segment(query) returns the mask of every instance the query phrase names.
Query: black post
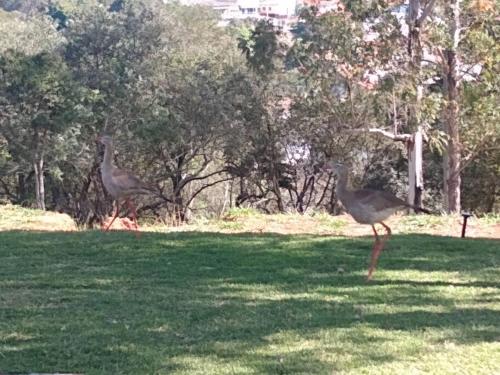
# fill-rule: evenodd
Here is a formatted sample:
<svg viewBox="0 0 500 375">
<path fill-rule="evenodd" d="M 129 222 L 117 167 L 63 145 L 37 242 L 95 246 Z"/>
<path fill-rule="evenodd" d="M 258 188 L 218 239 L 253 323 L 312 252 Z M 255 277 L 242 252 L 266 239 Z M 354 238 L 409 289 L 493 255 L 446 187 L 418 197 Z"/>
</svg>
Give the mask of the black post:
<svg viewBox="0 0 500 375">
<path fill-rule="evenodd" d="M 464 219 L 462 227 L 462 232 L 461 237 L 464 238 L 465 238 L 466 227 L 467 225 L 467 221 L 470 216 L 472 216 L 472 214 L 467 212 L 462 212 L 462 215 Z"/>
</svg>

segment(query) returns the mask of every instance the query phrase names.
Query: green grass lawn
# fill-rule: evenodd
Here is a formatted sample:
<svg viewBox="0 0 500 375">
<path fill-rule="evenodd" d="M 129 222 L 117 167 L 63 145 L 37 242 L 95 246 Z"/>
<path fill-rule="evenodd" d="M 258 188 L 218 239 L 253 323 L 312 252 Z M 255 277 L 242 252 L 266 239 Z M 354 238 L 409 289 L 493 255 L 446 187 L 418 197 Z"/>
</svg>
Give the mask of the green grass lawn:
<svg viewBox="0 0 500 375">
<path fill-rule="evenodd" d="M 493 240 L 448 238 L 424 235 L 395 235 L 380 259 L 374 281 L 367 283 L 365 278 L 371 244 L 371 238 L 345 238 L 263 234 L 145 233 L 139 241 L 130 233 L 103 233 L 90 231 L 66 233 L 0 232 L 0 372 L 75 372 L 89 374 L 485 374 L 500 374 L 500 242 Z"/>
</svg>

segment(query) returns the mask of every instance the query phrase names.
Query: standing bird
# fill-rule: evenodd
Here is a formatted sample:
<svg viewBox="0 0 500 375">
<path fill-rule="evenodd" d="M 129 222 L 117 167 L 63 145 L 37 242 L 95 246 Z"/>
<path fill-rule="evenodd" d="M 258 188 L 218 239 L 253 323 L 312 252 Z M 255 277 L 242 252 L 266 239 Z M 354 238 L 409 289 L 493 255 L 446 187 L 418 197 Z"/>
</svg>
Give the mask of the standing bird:
<svg viewBox="0 0 500 375">
<path fill-rule="evenodd" d="M 105 146 L 104 158 L 101 164 L 101 175 L 104 186 L 108 192 L 116 202 L 116 210 L 111 221 L 103 231 L 108 231 L 111 226 L 120 213 L 121 202 L 126 203 L 132 216 L 133 226 L 138 234 L 139 227 L 137 223 L 137 214 L 135 206 L 131 199 L 131 195 L 154 193 L 153 189 L 149 187 L 131 172 L 125 171 L 114 166 L 112 161 L 113 155 L 113 140 L 109 135 L 104 135 L 97 138 L 98 141 Z"/>
<path fill-rule="evenodd" d="M 349 184 L 348 170 L 345 166 L 339 163 L 331 162 L 327 162 L 324 169 L 328 171 L 333 171 L 337 177 L 336 194 L 339 199 L 347 211 L 358 223 L 371 225 L 375 236 L 375 242 L 372 250 L 370 266 L 368 272 L 367 279 L 371 280 L 378 258 L 391 234 L 391 229 L 383 221 L 399 210 L 407 208 L 415 209 L 416 211 L 431 214 L 429 210 L 411 205 L 387 191 L 368 189 L 350 190 L 348 186 Z M 374 225 L 375 223 L 379 223 L 386 229 L 386 234 L 381 240 Z"/>
</svg>

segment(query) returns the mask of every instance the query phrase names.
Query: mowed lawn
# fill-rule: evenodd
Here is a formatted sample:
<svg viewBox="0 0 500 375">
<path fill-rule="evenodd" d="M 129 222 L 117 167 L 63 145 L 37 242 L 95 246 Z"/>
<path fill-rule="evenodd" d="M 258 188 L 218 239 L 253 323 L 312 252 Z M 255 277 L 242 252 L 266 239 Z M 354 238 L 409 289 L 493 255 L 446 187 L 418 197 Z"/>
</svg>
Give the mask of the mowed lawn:
<svg viewBox="0 0 500 375">
<path fill-rule="evenodd" d="M 374 281 L 367 283 L 365 279 L 372 238 L 349 238 L 305 235 L 184 233 L 145 233 L 139 241 L 131 233 L 87 231 L 62 233 L 0 232 L 0 373 L 65 372 L 92 374 L 479 374 L 500 374 L 500 244 L 499 240 L 450 238 L 425 235 L 395 235 L 380 259 Z"/>
</svg>

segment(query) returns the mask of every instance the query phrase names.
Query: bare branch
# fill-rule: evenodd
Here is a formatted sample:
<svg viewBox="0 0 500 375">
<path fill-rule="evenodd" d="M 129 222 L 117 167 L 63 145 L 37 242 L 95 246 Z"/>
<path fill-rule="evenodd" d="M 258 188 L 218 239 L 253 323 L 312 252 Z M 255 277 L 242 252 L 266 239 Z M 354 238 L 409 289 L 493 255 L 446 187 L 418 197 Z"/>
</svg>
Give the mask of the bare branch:
<svg viewBox="0 0 500 375">
<path fill-rule="evenodd" d="M 473 64 L 465 70 L 458 71 L 462 74 L 456 74 L 458 75 L 457 79 L 459 82 L 463 80 L 466 75 L 470 75 L 471 76 L 476 80 L 479 78 L 479 74 L 473 74 L 471 73 L 476 66 L 478 64 Z"/>
<path fill-rule="evenodd" d="M 202 176 L 198 176 L 194 175 L 188 176 L 181 181 L 179 185 L 180 186 L 179 191 L 183 188 L 189 183 L 196 180 L 203 180 L 215 175 L 220 174 L 224 172 L 228 172 L 226 168 L 224 168 Z"/>
<path fill-rule="evenodd" d="M 316 207 L 319 207 L 324 199 L 328 190 L 329 186 L 330 186 L 330 182 L 332 179 L 332 173 L 329 173 L 328 175 L 328 179 L 326 184 L 324 188 L 321 196 L 319 200 L 316 204 Z"/>
<path fill-rule="evenodd" d="M 203 191 L 208 188 L 223 182 L 232 180 L 235 178 L 233 177 L 229 177 L 219 180 L 215 181 L 211 183 L 206 184 L 199 188 L 191 197 L 186 204 L 186 208 L 187 206 L 188 208 L 191 203 L 196 197 L 198 195 Z"/>
<path fill-rule="evenodd" d="M 413 135 L 409 134 L 395 134 L 392 132 L 379 128 L 367 128 L 365 129 L 355 129 L 349 130 L 346 132 L 359 133 L 366 133 L 379 134 L 394 141 L 406 142 L 411 141 Z"/>
<path fill-rule="evenodd" d="M 432 60 L 422 58 L 421 61 L 421 62 L 425 62 L 431 64 L 439 66 L 441 64 L 437 62 Z"/>
</svg>

